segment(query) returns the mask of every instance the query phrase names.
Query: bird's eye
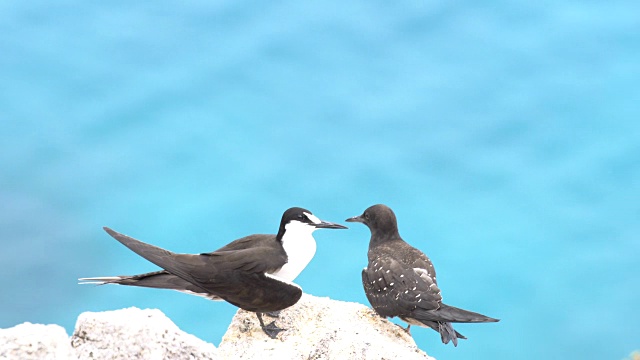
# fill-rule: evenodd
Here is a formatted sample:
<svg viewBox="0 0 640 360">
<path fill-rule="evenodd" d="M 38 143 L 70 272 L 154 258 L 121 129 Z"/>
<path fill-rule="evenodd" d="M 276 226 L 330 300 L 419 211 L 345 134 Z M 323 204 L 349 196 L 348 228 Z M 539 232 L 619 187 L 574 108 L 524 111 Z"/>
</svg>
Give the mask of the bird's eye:
<svg viewBox="0 0 640 360">
<path fill-rule="evenodd" d="M 299 219 L 304 219 L 303 215 L 301 214 L 300 214 L 296 217 Z"/>
<path fill-rule="evenodd" d="M 368 213 L 365 213 L 364 215 L 365 219 L 369 220 L 370 217 Z"/>
</svg>

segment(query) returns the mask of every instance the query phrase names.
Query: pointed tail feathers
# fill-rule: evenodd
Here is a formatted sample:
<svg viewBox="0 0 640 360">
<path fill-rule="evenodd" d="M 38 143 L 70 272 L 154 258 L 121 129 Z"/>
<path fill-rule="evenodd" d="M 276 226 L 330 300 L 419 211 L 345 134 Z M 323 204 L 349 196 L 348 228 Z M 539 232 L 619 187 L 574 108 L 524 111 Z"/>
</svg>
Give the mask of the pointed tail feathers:
<svg viewBox="0 0 640 360">
<path fill-rule="evenodd" d="M 180 256 L 180 255 L 164 249 L 148 244 L 115 231 L 107 227 L 102 227 L 106 232 L 115 239 L 140 256 L 171 273 L 191 283 L 197 283 L 185 268 L 184 264 L 177 260 Z"/>
<path fill-rule="evenodd" d="M 440 333 L 442 342 L 447 345 L 452 340 L 454 347 L 457 347 L 458 338 L 465 339 L 467 338 L 463 336 L 456 331 L 454 329 L 451 323 L 445 322 L 438 322 L 438 327 L 437 331 Z"/>
<path fill-rule="evenodd" d="M 119 276 L 115 276 L 113 277 L 98 277 L 80 278 L 78 279 L 79 283 L 77 284 L 86 285 L 90 284 L 93 285 L 101 285 L 113 283 L 114 284 L 121 284 L 121 280 L 124 278 Z"/>
<path fill-rule="evenodd" d="M 196 286 L 188 282 L 163 270 L 159 271 L 129 276 L 94 277 L 86 278 L 79 278 L 80 284 L 93 284 L 97 285 L 112 284 L 125 285 L 143 287 L 179 290 L 186 290 L 193 286 Z"/>
<path fill-rule="evenodd" d="M 220 297 L 204 289 L 181 278 L 162 270 L 160 271 L 136 275 L 128 276 L 99 277 L 83 278 L 78 279 L 80 284 L 88 284 L 99 285 L 112 284 L 150 288 L 174 290 L 189 294 L 203 297 L 212 300 L 221 300 Z"/>
<path fill-rule="evenodd" d="M 456 347 L 457 345 L 457 339 L 467 339 L 465 336 L 455 330 L 451 324 L 451 323 L 446 322 L 426 321 L 421 322 L 426 326 L 440 333 L 442 342 L 447 345 L 451 340 Z"/>
<path fill-rule="evenodd" d="M 417 309 L 412 312 L 412 318 L 440 333 L 442 342 L 447 345 L 451 340 L 454 346 L 457 346 L 458 339 L 465 339 L 467 338 L 454 329 L 451 323 L 467 323 L 496 322 L 500 319 L 495 319 L 481 314 L 442 304 L 440 308 L 436 310 L 429 310 Z"/>
<path fill-rule="evenodd" d="M 412 316 L 417 320 L 424 321 L 450 322 L 459 323 L 470 323 L 493 322 L 498 322 L 499 319 L 492 318 L 481 314 L 469 311 L 444 304 L 442 304 L 440 308 L 436 310 L 429 310 L 415 309 Z"/>
</svg>

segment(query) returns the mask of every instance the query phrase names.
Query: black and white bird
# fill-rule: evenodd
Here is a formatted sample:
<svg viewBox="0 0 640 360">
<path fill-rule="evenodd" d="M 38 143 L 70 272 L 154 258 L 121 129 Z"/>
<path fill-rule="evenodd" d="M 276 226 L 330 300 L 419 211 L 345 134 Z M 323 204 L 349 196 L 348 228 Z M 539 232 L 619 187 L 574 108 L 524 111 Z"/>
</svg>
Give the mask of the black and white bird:
<svg viewBox="0 0 640 360">
<path fill-rule="evenodd" d="M 439 332 L 443 343 L 447 344 L 451 340 L 456 347 L 458 338 L 467 339 L 455 330 L 450 323 L 495 322 L 499 320 L 476 313 L 443 304 L 440 290 L 437 285 L 435 269 L 430 260 L 424 253 L 408 244 L 400 237 L 394 212 L 385 205 L 379 204 L 367 208 L 362 215 L 349 218 L 346 222 L 361 222 L 368 226 L 371 232 L 368 254 L 368 266 L 362 270 L 362 282 L 367 298 L 376 312 L 383 317 L 398 317 L 409 324 L 406 329 L 408 333 L 411 325 L 429 327 Z"/>
<path fill-rule="evenodd" d="M 302 296 L 302 289 L 292 282 L 308 264 L 315 254 L 316 244 L 312 234 L 318 228 L 339 229 L 346 229 L 345 226 L 320 220 L 308 210 L 296 206 L 284 211 L 277 234 L 254 234 L 236 240 L 213 252 L 198 254 L 177 254 L 132 238 L 105 227 L 107 233 L 134 252 L 163 269 L 159 271 L 128 276 L 81 278 L 82 284 L 114 284 L 175 290 L 204 297 L 213 300 L 224 300 L 244 310 L 255 312 L 262 328 L 269 337 L 275 338 L 279 332 L 284 330 L 276 326 L 274 321 L 267 325 L 263 322 L 262 313 L 276 312 L 294 305 Z"/>
</svg>

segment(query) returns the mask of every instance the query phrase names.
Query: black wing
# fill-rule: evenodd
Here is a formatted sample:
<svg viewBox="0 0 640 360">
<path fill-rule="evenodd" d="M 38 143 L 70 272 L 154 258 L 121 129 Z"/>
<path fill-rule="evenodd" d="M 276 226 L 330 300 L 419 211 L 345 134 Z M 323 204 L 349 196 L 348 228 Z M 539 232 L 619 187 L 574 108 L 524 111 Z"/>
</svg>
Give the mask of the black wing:
<svg viewBox="0 0 640 360">
<path fill-rule="evenodd" d="M 414 310 L 419 309 L 426 311 L 438 309 L 441 305 L 442 298 L 440 294 L 440 290 L 426 269 L 409 267 L 388 256 L 381 256 L 370 261 L 368 267 L 363 270 L 362 275 L 363 284 L 367 298 L 377 313 L 384 317 L 402 316 L 411 314 Z"/>
<path fill-rule="evenodd" d="M 276 235 L 268 234 L 254 234 L 233 241 L 226 245 L 220 248 L 213 252 L 202 254 L 206 255 L 222 251 L 239 250 L 258 247 L 264 246 L 269 243 L 275 241 Z"/>
<path fill-rule="evenodd" d="M 286 263 L 286 254 L 274 247 L 263 247 L 237 250 L 217 251 L 212 253 L 199 255 L 183 254 L 177 254 L 166 250 L 140 241 L 105 227 L 104 229 L 113 237 L 134 252 L 170 273 L 224 299 L 229 302 L 246 310 L 267 312 L 277 310 L 296 304 L 302 293 L 301 288 L 296 285 L 265 274 L 281 267 Z M 254 310 L 259 308 L 263 310 Z"/>
<path fill-rule="evenodd" d="M 268 274 L 260 273 L 247 274 L 235 272 L 236 278 L 231 282 L 233 286 L 217 286 L 216 291 L 221 297 L 230 303 L 248 311 L 261 312 L 270 312 L 284 309 L 297 303 L 302 295 L 302 289 L 295 284 Z"/>
<path fill-rule="evenodd" d="M 140 241 L 105 227 L 105 231 L 128 248 L 144 258 L 167 271 L 188 281 L 195 282 L 202 284 L 216 281 L 219 274 L 240 270 L 246 272 L 254 272 L 258 273 L 274 271 L 282 267 L 287 262 L 286 253 L 272 247 L 263 247 L 237 250 L 221 251 L 205 254 L 194 255 L 190 254 L 178 254 Z"/>
</svg>

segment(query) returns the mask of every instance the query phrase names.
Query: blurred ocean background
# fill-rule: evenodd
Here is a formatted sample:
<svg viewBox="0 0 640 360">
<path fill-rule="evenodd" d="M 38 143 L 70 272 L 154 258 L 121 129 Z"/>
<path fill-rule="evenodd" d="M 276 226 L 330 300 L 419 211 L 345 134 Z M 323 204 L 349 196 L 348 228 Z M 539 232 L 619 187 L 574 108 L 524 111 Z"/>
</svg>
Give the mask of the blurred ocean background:
<svg viewBox="0 0 640 360">
<path fill-rule="evenodd" d="M 503 319 L 499 324 L 462 324 L 455 327 L 469 338 L 457 347 L 443 345 L 431 329 L 411 330 L 419 347 L 439 359 L 621 359 L 640 347 L 640 7 L 638 1 L 487 2 L 462 1 L 346 2 L 151 2 L 7 1 L 0 3 L 0 285 L 0 328 L 27 322 L 62 324 L 71 334 L 78 313 L 136 307 L 161 309 L 182 329 L 217 345 L 237 308 L 174 292 L 111 286 L 78 286 L 77 277 L 131 274 L 157 269 L 103 233 L 102 225 L 176 252 L 204 253 L 251 233 L 275 233 L 283 211 L 292 206 L 306 207 L 324 220 L 340 222 L 379 202 L 395 209 L 403 238 L 432 257 L 446 303 Z M 360 270 L 365 266 L 369 234 L 365 226 L 351 223 L 349 231 L 316 231 L 319 252 L 297 281 L 309 294 L 368 304 L 360 283 Z"/>
</svg>

